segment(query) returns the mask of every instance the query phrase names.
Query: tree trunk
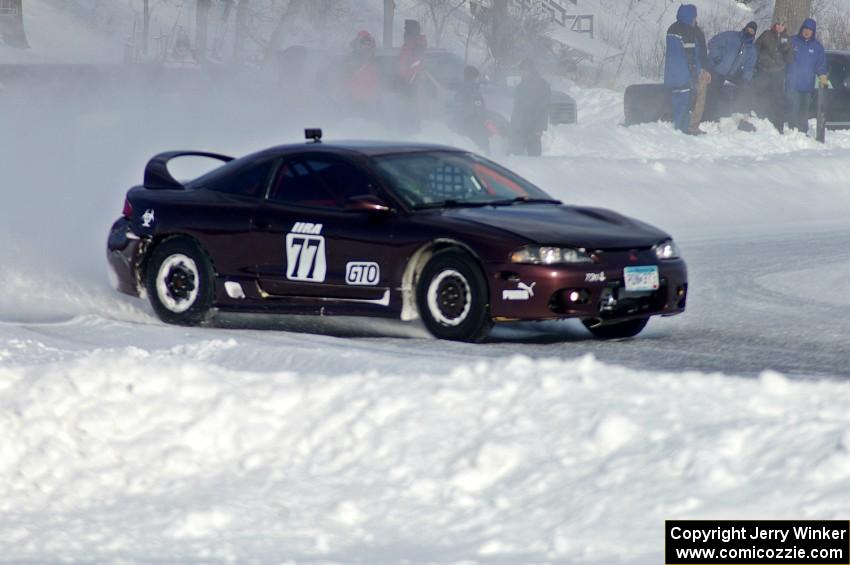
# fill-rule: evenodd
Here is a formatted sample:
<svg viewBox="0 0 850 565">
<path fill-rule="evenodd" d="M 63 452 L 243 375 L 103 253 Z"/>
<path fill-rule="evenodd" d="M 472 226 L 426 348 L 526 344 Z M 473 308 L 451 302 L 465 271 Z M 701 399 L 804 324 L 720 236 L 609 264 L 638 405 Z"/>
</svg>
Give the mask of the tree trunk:
<svg viewBox="0 0 850 565">
<path fill-rule="evenodd" d="M 384 48 L 393 48 L 393 32 L 394 22 L 395 4 L 394 0 L 384 0 L 384 11 L 383 34 L 383 39 L 382 44 Z"/>
<path fill-rule="evenodd" d="M 23 9 L 22 0 L 12 0 L 9 6 L 5 7 L 4 11 L 0 13 L 0 39 L 9 46 L 24 49 L 29 48 L 25 32 L 23 20 Z"/>
<path fill-rule="evenodd" d="M 798 32 L 804 20 L 812 16 L 812 0 L 775 0 L 774 15 L 773 21 L 785 23 L 789 34 L 793 35 Z"/>
<path fill-rule="evenodd" d="M 197 60 L 200 62 L 205 60 L 208 40 L 208 32 L 209 14 L 211 6 L 211 0 L 197 0 L 196 9 L 196 43 L 195 47 Z"/>
<path fill-rule="evenodd" d="M 237 7 L 236 18 L 236 27 L 234 45 L 234 57 L 237 61 L 241 60 L 243 47 L 245 38 L 247 35 L 247 26 L 249 10 L 249 0 L 240 0 L 240 1 Z"/>
<path fill-rule="evenodd" d="M 508 20 L 510 16 L 508 4 L 509 0 L 492 0 L 490 20 L 491 29 L 490 34 L 490 43 L 489 47 L 495 62 L 495 78 L 497 82 L 502 83 L 506 80 L 508 51 L 512 43 L 510 37 L 509 24 Z"/>
<path fill-rule="evenodd" d="M 143 9 L 143 27 L 142 50 L 143 55 L 147 57 L 149 46 L 149 41 L 150 19 L 151 14 L 150 9 L 150 0 L 144 0 Z"/>
</svg>

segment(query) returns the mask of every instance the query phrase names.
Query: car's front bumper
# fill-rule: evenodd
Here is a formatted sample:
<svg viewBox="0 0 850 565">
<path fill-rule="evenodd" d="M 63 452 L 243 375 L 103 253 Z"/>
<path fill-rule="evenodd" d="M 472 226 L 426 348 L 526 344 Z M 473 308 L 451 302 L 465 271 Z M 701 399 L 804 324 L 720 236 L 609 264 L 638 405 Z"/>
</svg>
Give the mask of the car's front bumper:
<svg viewBox="0 0 850 565">
<path fill-rule="evenodd" d="M 122 217 L 115 222 L 110 230 L 107 246 L 107 259 L 117 278 L 117 288 L 120 292 L 134 296 L 141 296 L 144 288 L 140 277 L 143 254 L 146 241 L 141 238 L 131 231 L 129 219 Z"/>
<path fill-rule="evenodd" d="M 517 320 L 539 320 L 569 318 L 580 318 L 604 324 L 657 315 L 669 316 L 681 313 L 685 308 L 688 288 L 686 263 L 681 260 L 638 262 L 621 264 L 554 265 L 494 264 L 488 265 L 492 317 L 498 321 Z M 660 286 L 657 290 L 634 293 L 626 292 L 624 281 L 624 267 L 658 265 Z"/>
</svg>

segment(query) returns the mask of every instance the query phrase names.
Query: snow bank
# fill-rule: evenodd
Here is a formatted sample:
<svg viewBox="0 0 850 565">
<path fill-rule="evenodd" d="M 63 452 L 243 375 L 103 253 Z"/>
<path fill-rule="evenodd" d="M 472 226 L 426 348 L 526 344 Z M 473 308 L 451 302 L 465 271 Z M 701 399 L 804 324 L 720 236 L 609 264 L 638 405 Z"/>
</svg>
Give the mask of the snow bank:
<svg viewBox="0 0 850 565">
<path fill-rule="evenodd" d="M 850 502 L 850 392 L 845 383 L 790 381 L 772 372 L 753 380 L 716 375 L 637 372 L 603 364 L 589 357 L 570 362 L 515 358 L 459 366 L 447 374 L 425 372 L 413 377 L 384 372 L 327 376 L 306 372 L 226 370 L 209 361 L 221 352 L 260 354 L 240 339 L 225 339 L 160 350 L 132 347 L 94 351 L 74 360 L 0 366 L 0 550 L 8 560 L 94 559 L 276 561 L 282 559 L 368 562 L 489 560 L 581 562 L 659 562 L 664 519 L 700 517 L 842 518 Z M 14 360 L 19 351 L 36 345 L 12 339 L 0 342 L 0 359 Z"/>
</svg>

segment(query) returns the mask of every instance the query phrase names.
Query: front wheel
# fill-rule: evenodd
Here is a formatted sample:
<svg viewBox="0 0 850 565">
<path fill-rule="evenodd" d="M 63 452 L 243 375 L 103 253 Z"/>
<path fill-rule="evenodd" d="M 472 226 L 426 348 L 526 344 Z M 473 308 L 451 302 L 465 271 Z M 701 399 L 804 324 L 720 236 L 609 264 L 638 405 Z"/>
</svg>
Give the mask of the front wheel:
<svg viewBox="0 0 850 565">
<path fill-rule="evenodd" d="M 584 326 L 597 338 L 602 340 L 629 338 L 637 335 L 644 329 L 650 318 L 640 318 L 614 324 L 607 325 L 593 326 L 593 322 L 585 320 L 583 322 Z"/>
<path fill-rule="evenodd" d="M 440 339 L 475 342 L 483 340 L 489 331 L 491 324 L 488 291 L 485 278 L 478 267 L 468 255 L 458 250 L 448 249 L 434 254 L 423 270 L 417 286 L 417 305 L 424 323 L 431 334 Z"/>
<path fill-rule="evenodd" d="M 214 272 L 207 254 L 189 239 L 178 238 L 165 241 L 154 249 L 146 270 L 146 286 L 151 305 L 160 319 L 167 323 L 182 325 L 197 325 L 207 320 L 214 296 Z"/>
</svg>

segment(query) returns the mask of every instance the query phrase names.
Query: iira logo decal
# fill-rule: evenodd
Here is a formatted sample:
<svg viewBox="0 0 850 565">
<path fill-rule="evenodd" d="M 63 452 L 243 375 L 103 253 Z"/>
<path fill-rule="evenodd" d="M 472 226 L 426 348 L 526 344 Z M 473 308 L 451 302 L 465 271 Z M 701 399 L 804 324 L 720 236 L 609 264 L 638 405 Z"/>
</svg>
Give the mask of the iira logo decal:
<svg viewBox="0 0 850 565">
<path fill-rule="evenodd" d="M 155 221 L 155 214 L 153 209 L 147 209 L 142 216 L 142 227 L 150 228 L 153 221 Z"/>
</svg>

